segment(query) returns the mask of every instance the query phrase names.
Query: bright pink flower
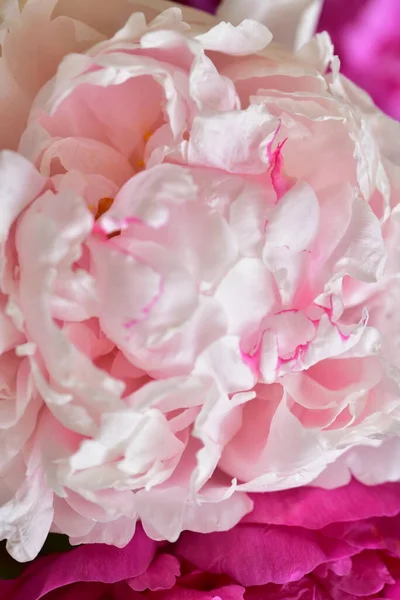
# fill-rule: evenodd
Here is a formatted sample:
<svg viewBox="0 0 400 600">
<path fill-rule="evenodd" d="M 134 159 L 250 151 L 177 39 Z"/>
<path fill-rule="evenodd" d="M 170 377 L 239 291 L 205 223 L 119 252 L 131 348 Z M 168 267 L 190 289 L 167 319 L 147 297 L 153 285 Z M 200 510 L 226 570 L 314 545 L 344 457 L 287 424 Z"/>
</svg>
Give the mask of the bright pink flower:
<svg viewBox="0 0 400 600">
<path fill-rule="evenodd" d="M 49 530 L 68 534 L 73 543 L 103 542 L 123 547 L 132 537 L 138 519 L 152 539 L 175 541 L 183 529 L 204 532 L 230 529 L 253 505 L 246 492 L 292 488 L 321 478 L 325 485 L 346 481 L 352 472 L 372 482 L 399 479 L 399 468 L 393 454 L 398 438 L 400 363 L 399 353 L 398 274 L 399 159 L 395 129 L 359 91 L 339 76 L 327 36 L 319 36 L 294 55 L 272 43 L 270 30 L 249 19 L 236 27 L 185 8 L 186 24 L 179 9 L 154 0 L 141 3 L 103 0 L 28 0 L 21 14 L 16 0 L 9 0 L 1 30 L 0 89 L 0 193 L 2 199 L 0 297 L 2 403 L 0 407 L 0 536 L 18 561 L 35 557 Z M 273 29 L 278 34 L 285 22 L 277 18 Z M 362 469 L 364 453 L 368 453 L 368 474 Z M 294 23 L 296 41 L 305 36 Z"/>
<path fill-rule="evenodd" d="M 342 63 L 342 71 L 356 83 L 366 90 L 380 107 L 395 118 L 400 119 L 400 6 L 399 0 L 353 0 L 349 2 L 345 0 L 325 0 L 319 27 L 322 30 L 326 29 L 331 36 Z"/>
<path fill-rule="evenodd" d="M 367 488 L 353 480 L 347 487 L 330 491 L 314 488 L 306 488 L 255 495 L 253 512 L 230 531 L 210 534 L 184 533 L 175 545 L 158 543 L 151 540 L 139 529 L 127 547 L 121 550 L 102 545 L 85 545 L 66 553 L 36 559 L 18 580 L 0 583 L 0 595 L 8 600 L 104 600 L 211 600 L 217 598 L 224 600 L 332 600 L 353 600 L 379 598 L 398 600 L 400 596 L 400 483 Z"/>
<path fill-rule="evenodd" d="M 215 13 L 219 5 L 220 0 L 179 0 L 179 4 L 181 4 L 193 7 L 193 8 L 209 12 L 210 13 Z"/>
</svg>

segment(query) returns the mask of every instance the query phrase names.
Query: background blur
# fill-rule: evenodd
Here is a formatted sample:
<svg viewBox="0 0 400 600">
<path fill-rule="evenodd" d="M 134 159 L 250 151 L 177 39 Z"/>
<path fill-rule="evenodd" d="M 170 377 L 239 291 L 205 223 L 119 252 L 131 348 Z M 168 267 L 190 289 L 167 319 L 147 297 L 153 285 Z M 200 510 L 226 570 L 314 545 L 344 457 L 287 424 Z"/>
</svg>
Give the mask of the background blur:
<svg viewBox="0 0 400 600">
<path fill-rule="evenodd" d="M 327 30 L 331 36 L 336 52 L 342 61 L 342 72 L 370 94 L 378 106 L 388 114 L 400 121 L 400 0 L 326 0 L 319 24 L 319 31 Z M 182 3 L 211 12 L 216 10 L 220 0 L 182 0 Z"/>
</svg>

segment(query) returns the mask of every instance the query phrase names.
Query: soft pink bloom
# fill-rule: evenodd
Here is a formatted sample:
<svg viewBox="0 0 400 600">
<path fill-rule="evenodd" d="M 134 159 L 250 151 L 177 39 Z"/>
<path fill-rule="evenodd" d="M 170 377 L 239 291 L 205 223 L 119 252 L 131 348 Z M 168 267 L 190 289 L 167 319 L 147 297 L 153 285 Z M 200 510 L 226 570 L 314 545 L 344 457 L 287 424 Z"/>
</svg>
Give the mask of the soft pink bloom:
<svg viewBox="0 0 400 600">
<path fill-rule="evenodd" d="M 123 550 L 103 545 L 85 545 L 63 554 L 36 559 L 16 581 L 0 581 L 0 596 L 9 600 L 126 600 L 269 600 L 358 600 L 362 598 L 396 600 L 400 599 L 400 484 L 387 484 L 375 487 L 365 487 L 353 480 L 347 487 L 330 491 L 314 488 L 305 488 L 255 495 L 253 512 L 229 532 L 205 534 L 185 532 L 175 545 L 153 542 L 139 527 L 131 542 Z"/>
<path fill-rule="evenodd" d="M 355 82 L 366 90 L 380 107 L 395 118 L 400 119 L 400 2 L 396 0 L 325 0 L 324 8 L 322 12 L 319 28 L 329 32 L 342 63 L 342 71 Z"/>
<path fill-rule="evenodd" d="M 31 559 L 40 549 L 49 530 L 69 534 L 72 543 L 104 542 L 122 547 L 131 540 L 138 519 L 152 539 L 175 541 L 183 529 L 204 532 L 230 529 L 253 505 L 246 492 L 291 488 L 325 478 L 324 485 L 346 481 L 352 472 L 369 483 L 400 479 L 393 453 L 399 440 L 400 374 L 398 298 L 399 159 L 396 128 L 355 88 L 339 76 L 328 37 L 321 35 L 293 54 L 271 42 L 270 30 L 250 19 L 237 26 L 185 8 L 186 24 L 179 9 L 154 0 L 143 5 L 123 0 L 28 0 L 21 15 L 16 0 L 8 1 L 1 31 L 0 88 L 0 193 L 3 205 L 0 226 L 1 277 L 0 538 L 8 540 L 8 550 L 20 561 Z M 284 15 L 272 27 L 278 36 Z M 294 26 L 297 40 L 304 38 L 301 27 Z M 362 469 L 364 452 L 372 468 Z"/>
</svg>

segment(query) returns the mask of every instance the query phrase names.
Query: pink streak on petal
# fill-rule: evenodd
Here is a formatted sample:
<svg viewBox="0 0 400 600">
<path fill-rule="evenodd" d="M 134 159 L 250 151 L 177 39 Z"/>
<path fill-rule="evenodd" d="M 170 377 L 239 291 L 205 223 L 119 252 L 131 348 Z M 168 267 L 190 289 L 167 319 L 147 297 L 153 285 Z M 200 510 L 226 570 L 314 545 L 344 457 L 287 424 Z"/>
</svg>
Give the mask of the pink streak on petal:
<svg viewBox="0 0 400 600">
<path fill-rule="evenodd" d="M 282 149 L 289 138 L 285 138 L 283 141 L 279 142 L 276 149 L 272 150 L 273 145 L 281 129 L 281 124 L 280 122 L 270 142 L 268 143 L 267 150 L 268 157 L 270 164 L 269 170 L 273 187 L 277 197 L 277 202 L 289 191 L 290 187 L 283 174 L 283 168 L 284 164 L 282 154 Z"/>
<path fill-rule="evenodd" d="M 140 322 L 142 322 L 147 319 L 152 309 L 160 298 L 164 290 L 164 281 L 160 279 L 160 284 L 159 289 L 157 293 L 142 310 L 143 317 L 141 318 L 132 319 L 125 324 L 125 327 L 128 329 L 132 328 Z"/>
</svg>

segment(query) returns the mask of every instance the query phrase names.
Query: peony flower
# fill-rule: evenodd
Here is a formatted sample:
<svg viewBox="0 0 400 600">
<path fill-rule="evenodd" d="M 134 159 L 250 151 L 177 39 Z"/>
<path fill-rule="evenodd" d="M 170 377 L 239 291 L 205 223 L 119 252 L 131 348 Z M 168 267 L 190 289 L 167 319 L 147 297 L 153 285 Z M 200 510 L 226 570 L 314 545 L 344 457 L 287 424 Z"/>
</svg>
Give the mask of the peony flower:
<svg viewBox="0 0 400 600">
<path fill-rule="evenodd" d="M 399 162 L 395 125 L 381 115 L 362 93 L 339 75 L 328 37 L 321 34 L 293 53 L 271 42 L 272 33 L 258 21 L 246 20 L 235 26 L 202 13 L 157 2 L 81 0 L 28 0 L 21 10 L 16 0 L 5 5 L 1 30 L 0 190 L 2 199 L 0 296 L 2 401 L 0 407 L 0 535 L 17 561 L 30 560 L 38 553 L 49 531 L 67 534 L 73 544 L 102 542 L 122 547 L 131 540 L 138 520 L 151 539 L 175 541 L 183 529 L 204 533 L 229 529 L 253 508 L 249 492 L 281 490 L 315 482 L 330 487 L 354 474 L 370 483 L 399 479 L 393 453 L 399 440 L 399 321 L 395 307 L 399 292 L 398 254 Z M 311 27 L 301 9 L 293 31 L 298 42 Z M 285 19 L 283 10 L 272 25 L 278 39 Z M 368 457 L 368 472 L 353 465 Z"/>
<path fill-rule="evenodd" d="M 17 580 L 0 582 L 0 593 L 9 600 L 75 600 L 81 598 L 119 600 L 156 600 L 176 598 L 235 600 L 265 598 L 273 600 L 296 600 L 302 598 L 353 600 L 364 598 L 399 599 L 400 558 L 398 541 L 400 522 L 400 502 L 399 483 L 367 488 L 353 480 L 348 486 L 327 492 L 318 488 L 306 488 L 256 495 L 254 511 L 230 531 L 207 534 L 185 532 L 175 545 L 158 543 L 150 540 L 139 527 L 131 542 L 123 550 L 103 545 L 85 545 L 64 554 L 56 554 L 35 560 Z"/>
<path fill-rule="evenodd" d="M 399 30 L 400 14 L 400 5 L 398 0 L 355 0 L 348 2 L 341 0 L 326 0 L 319 25 L 320 30 L 326 29 L 330 34 L 342 62 L 342 69 L 345 74 L 368 92 L 382 109 L 395 118 L 400 119 L 400 34 Z"/>
</svg>

